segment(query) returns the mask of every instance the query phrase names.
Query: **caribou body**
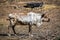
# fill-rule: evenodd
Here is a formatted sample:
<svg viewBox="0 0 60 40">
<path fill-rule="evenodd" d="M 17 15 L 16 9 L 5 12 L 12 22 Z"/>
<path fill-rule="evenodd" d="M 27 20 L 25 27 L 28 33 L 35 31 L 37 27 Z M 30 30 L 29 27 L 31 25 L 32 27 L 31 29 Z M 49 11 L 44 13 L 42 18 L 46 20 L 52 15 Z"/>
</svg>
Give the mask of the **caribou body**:
<svg viewBox="0 0 60 40">
<path fill-rule="evenodd" d="M 39 13 L 30 12 L 25 15 L 26 14 L 13 14 L 11 13 L 8 15 L 10 23 L 9 27 L 13 27 L 12 28 L 15 35 L 16 33 L 15 31 L 14 28 L 17 23 L 17 22 L 23 24 L 29 25 L 29 32 L 31 32 L 31 26 L 33 25 L 37 25 L 35 26 L 40 27 L 40 24 L 41 26 L 43 19 L 44 21 L 44 15 Z M 8 28 L 8 30 L 9 30 L 9 29 Z"/>
</svg>

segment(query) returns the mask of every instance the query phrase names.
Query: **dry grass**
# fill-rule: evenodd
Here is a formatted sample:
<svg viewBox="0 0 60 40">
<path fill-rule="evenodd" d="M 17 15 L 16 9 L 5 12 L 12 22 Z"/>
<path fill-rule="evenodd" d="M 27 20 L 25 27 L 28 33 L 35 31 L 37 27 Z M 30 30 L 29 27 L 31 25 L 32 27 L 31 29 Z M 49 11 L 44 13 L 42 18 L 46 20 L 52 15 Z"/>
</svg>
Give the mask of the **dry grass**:
<svg viewBox="0 0 60 40">
<path fill-rule="evenodd" d="M 47 18 L 50 18 L 50 22 L 43 22 L 43 24 L 38 28 L 34 26 L 32 28 L 32 34 L 36 33 L 34 34 L 37 34 L 33 36 L 35 37 L 31 37 L 29 38 L 30 37 L 26 38 L 20 38 L 20 39 L 16 37 L 16 39 L 11 39 L 10 37 L 8 38 L 5 37 L 3 38 L 0 37 L 1 40 L 5 39 L 6 40 L 32 40 L 30 39 L 35 40 L 58 40 L 60 37 L 60 30 L 59 32 L 60 28 L 60 6 L 50 5 L 47 4 L 43 6 L 42 9 L 42 10 L 48 12 L 45 14 L 49 17 Z M 15 8 L 17 9 L 11 8 L 11 6 L 8 6 L 8 7 L 4 5 L 2 6 L 0 6 L 0 16 L 2 14 L 4 15 L 0 17 L 0 33 L 7 33 L 8 29 L 8 24 L 10 23 L 6 20 L 9 13 L 13 12 L 16 13 L 25 12 L 23 13 L 31 11 L 37 12 L 41 12 L 41 8 L 39 7 L 40 8 L 35 8 L 32 10 L 29 8 L 17 8 L 19 9 Z M 18 25 L 14 28 L 17 29 L 15 31 L 20 34 L 21 33 L 29 34 L 28 33 L 28 26 L 26 25 L 27 26 L 23 25 Z M 11 33 L 13 33 L 12 31 Z M 14 38 L 15 38 L 15 37 L 14 36 Z"/>
</svg>

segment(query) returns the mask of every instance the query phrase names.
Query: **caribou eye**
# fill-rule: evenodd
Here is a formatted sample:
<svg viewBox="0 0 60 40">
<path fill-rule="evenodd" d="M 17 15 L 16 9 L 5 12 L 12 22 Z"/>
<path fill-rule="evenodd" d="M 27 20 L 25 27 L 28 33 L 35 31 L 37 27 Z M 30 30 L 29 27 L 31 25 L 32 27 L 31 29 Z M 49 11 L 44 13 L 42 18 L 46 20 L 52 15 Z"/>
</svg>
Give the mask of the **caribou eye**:
<svg viewBox="0 0 60 40">
<path fill-rule="evenodd" d="M 50 18 L 49 17 L 48 22 L 50 22 Z"/>
</svg>

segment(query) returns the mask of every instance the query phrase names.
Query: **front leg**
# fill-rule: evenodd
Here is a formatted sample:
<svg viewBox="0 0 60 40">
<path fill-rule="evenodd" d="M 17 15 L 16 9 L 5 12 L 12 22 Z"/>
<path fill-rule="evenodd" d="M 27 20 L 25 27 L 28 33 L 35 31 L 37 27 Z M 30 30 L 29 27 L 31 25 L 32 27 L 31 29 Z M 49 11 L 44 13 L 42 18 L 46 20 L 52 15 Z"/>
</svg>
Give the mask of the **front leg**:
<svg viewBox="0 0 60 40">
<path fill-rule="evenodd" d="M 31 22 L 27 25 L 29 25 L 29 33 L 31 33 L 32 29 L 31 31 L 32 27 L 32 22 Z"/>
<path fill-rule="evenodd" d="M 32 30 L 32 22 L 30 22 L 29 25 L 29 36 L 32 37 L 33 37 Z"/>
</svg>

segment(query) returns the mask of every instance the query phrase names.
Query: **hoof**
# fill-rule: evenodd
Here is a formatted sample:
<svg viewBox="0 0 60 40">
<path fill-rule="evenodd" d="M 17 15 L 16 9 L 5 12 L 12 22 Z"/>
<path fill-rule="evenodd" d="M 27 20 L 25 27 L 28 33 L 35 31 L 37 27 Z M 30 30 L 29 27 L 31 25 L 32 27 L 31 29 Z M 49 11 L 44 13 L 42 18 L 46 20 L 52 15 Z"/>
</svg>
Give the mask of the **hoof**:
<svg viewBox="0 0 60 40">
<path fill-rule="evenodd" d="M 17 36 L 17 34 L 13 34 L 16 36 Z"/>
<path fill-rule="evenodd" d="M 33 37 L 33 34 L 29 35 L 32 37 Z"/>
<path fill-rule="evenodd" d="M 12 34 L 8 34 L 9 38 L 11 35 Z"/>
<path fill-rule="evenodd" d="M 35 36 L 33 34 L 29 34 L 30 38 L 31 37 Z"/>
</svg>

